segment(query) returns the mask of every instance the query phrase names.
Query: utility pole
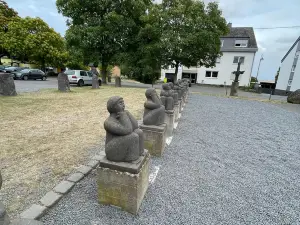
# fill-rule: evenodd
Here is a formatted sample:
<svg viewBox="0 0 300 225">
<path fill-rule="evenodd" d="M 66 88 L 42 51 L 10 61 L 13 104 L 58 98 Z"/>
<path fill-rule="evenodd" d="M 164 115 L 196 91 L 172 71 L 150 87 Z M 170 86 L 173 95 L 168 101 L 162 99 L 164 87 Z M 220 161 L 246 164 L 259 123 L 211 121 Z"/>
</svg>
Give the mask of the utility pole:
<svg viewBox="0 0 300 225">
<path fill-rule="evenodd" d="M 264 60 L 263 55 L 262 53 L 260 60 L 257 73 L 256 80 L 256 84 L 258 80 L 258 78 L 259 72 L 262 60 L 263 61 Z"/>
</svg>

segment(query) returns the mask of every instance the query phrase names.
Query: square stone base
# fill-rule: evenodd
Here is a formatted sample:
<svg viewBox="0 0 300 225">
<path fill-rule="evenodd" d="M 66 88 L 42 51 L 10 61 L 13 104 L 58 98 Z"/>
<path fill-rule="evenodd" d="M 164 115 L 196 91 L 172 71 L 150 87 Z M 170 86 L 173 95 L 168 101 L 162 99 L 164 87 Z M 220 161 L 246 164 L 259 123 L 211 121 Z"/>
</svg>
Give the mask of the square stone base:
<svg viewBox="0 0 300 225">
<path fill-rule="evenodd" d="M 98 191 L 98 199 L 101 204 L 108 205 L 112 205 L 120 208 L 123 210 L 136 215 L 138 211 L 149 185 L 149 169 L 150 155 L 147 151 L 140 161 L 139 172 L 136 174 L 125 172 L 103 167 L 100 165 L 97 169 Z M 122 163 L 122 167 L 124 168 L 124 163 Z"/>
<path fill-rule="evenodd" d="M 173 135 L 174 125 L 174 110 L 166 110 L 165 113 L 165 122 L 167 126 L 166 136 L 167 138 L 172 136 Z"/>
<path fill-rule="evenodd" d="M 140 129 L 143 130 L 144 136 L 144 145 L 145 147 L 149 152 L 151 156 L 162 156 L 163 153 L 165 148 L 166 142 L 166 134 L 167 126 L 166 124 L 162 124 L 164 125 L 156 126 L 140 125 Z"/>
</svg>

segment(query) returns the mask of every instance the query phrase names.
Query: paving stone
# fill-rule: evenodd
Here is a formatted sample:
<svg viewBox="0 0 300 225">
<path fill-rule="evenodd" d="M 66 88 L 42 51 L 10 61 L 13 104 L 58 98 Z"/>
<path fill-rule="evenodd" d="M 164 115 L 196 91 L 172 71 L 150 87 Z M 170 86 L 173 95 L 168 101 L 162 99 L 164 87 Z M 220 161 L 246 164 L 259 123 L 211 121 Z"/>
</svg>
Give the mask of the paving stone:
<svg viewBox="0 0 300 225">
<path fill-rule="evenodd" d="M 99 165 L 99 161 L 97 160 L 91 160 L 87 165 L 93 168 L 95 168 Z"/>
<path fill-rule="evenodd" d="M 64 194 L 71 190 L 71 189 L 75 184 L 75 183 L 68 181 L 63 181 L 59 183 L 53 190 L 58 193 Z"/>
<path fill-rule="evenodd" d="M 87 175 L 92 169 L 92 167 L 88 166 L 82 166 L 78 168 L 77 171 L 85 175 Z"/>
<path fill-rule="evenodd" d="M 70 176 L 69 177 L 67 180 L 75 183 L 81 180 L 84 176 L 84 174 L 78 172 L 76 173 L 75 173 Z"/>
<path fill-rule="evenodd" d="M 43 225 L 43 223 L 39 221 L 35 220 L 27 219 L 15 219 L 17 220 L 13 220 L 10 224 L 11 225 Z"/>
<path fill-rule="evenodd" d="M 41 217 L 45 212 L 47 208 L 47 207 L 35 204 L 33 204 L 30 208 L 26 210 L 22 213 L 21 213 L 20 217 L 22 218 L 29 219 L 37 219 Z"/>
<path fill-rule="evenodd" d="M 56 203 L 61 199 L 62 195 L 54 192 L 55 191 L 51 191 L 47 193 L 44 197 L 40 199 L 40 203 L 45 206 L 47 207 L 51 207 L 52 206 Z"/>
</svg>

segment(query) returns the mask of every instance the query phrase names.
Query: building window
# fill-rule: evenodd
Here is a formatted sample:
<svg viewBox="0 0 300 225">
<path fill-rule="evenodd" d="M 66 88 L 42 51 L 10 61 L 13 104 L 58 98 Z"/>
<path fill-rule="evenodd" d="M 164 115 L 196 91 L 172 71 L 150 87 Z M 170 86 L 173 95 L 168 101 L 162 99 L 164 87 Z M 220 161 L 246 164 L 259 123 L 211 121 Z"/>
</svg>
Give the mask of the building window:
<svg viewBox="0 0 300 225">
<path fill-rule="evenodd" d="M 235 56 L 233 62 L 234 64 L 238 64 L 236 63 L 241 62 L 241 64 L 244 64 L 245 58 L 246 57 Z"/>
<path fill-rule="evenodd" d="M 292 85 L 292 81 L 294 80 L 289 80 L 288 82 L 288 86 L 291 86 Z"/>
<path fill-rule="evenodd" d="M 248 40 L 235 40 L 235 47 L 244 48 L 248 46 Z"/>
<path fill-rule="evenodd" d="M 217 78 L 218 76 L 218 71 L 206 71 L 206 76 L 204 77 L 209 78 Z"/>
<path fill-rule="evenodd" d="M 291 71 L 291 72 L 295 72 L 296 65 L 293 65 Z"/>
</svg>

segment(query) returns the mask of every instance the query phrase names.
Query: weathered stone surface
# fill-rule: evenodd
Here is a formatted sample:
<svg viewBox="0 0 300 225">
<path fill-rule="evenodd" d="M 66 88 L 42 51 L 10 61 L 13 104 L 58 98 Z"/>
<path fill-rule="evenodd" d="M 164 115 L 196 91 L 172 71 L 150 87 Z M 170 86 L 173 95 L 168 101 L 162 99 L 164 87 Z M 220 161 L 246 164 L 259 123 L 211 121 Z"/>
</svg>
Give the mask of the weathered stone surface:
<svg viewBox="0 0 300 225">
<path fill-rule="evenodd" d="M 28 219 L 16 219 L 18 220 L 14 220 L 9 224 L 12 225 L 43 225 L 43 223 L 39 221 Z"/>
<path fill-rule="evenodd" d="M 165 108 L 162 104 L 162 103 L 157 94 L 155 89 L 151 88 L 148 88 L 145 93 L 147 100 L 144 105 L 145 109 L 144 108 L 143 123 L 146 125 L 153 125 L 158 126 L 164 123 L 165 112 Z"/>
<path fill-rule="evenodd" d="M 173 135 L 174 125 L 174 110 L 166 110 L 165 113 L 165 122 L 167 126 L 166 136 L 167 138 L 172 136 Z"/>
<path fill-rule="evenodd" d="M 53 190 L 58 193 L 63 194 L 67 193 L 68 192 L 72 189 L 75 184 L 75 183 L 68 181 L 64 181 L 60 182 L 56 187 L 55 186 Z"/>
<path fill-rule="evenodd" d="M 165 148 L 166 140 L 166 128 L 167 128 L 166 124 L 163 124 L 159 126 L 148 126 L 143 124 L 139 127 L 143 130 L 144 136 L 144 142 L 145 148 L 149 151 L 151 156 L 162 156 L 163 153 Z"/>
<path fill-rule="evenodd" d="M 81 166 L 76 170 L 79 172 L 85 175 L 89 173 L 90 173 L 90 172 L 92 169 L 92 167 L 83 165 Z"/>
<path fill-rule="evenodd" d="M 71 175 L 67 178 L 67 180 L 75 183 L 81 180 L 84 176 L 84 174 L 77 172 L 79 173 L 75 173 Z"/>
<path fill-rule="evenodd" d="M 178 105 L 178 101 L 179 97 L 177 91 L 174 90 L 174 84 L 171 82 L 168 83 L 171 89 L 174 101 L 175 106 L 177 103 Z"/>
<path fill-rule="evenodd" d="M 238 96 L 238 94 L 239 82 L 237 82 L 233 81 L 232 84 L 231 89 L 230 96 Z"/>
<path fill-rule="evenodd" d="M 92 89 L 99 89 L 100 85 L 99 87 L 99 82 L 98 75 L 93 74 L 92 81 Z"/>
<path fill-rule="evenodd" d="M 132 174 L 125 172 L 121 172 L 114 170 L 102 167 L 98 167 L 97 171 L 98 183 L 98 197 L 100 204 L 111 205 L 119 207 L 125 211 L 137 215 L 138 211 L 149 185 L 149 166 L 150 156 L 148 153 L 138 174 Z"/>
<path fill-rule="evenodd" d="M 130 162 L 115 162 L 108 160 L 106 156 L 102 156 L 104 157 L 100 160 L 100 167 L 107 168 L 114 170 L 116 170 L 122 172 L 126 172 L 134 174 L 140 173 L 139 172 L 141 168 L 141 167 L 149 154 L 147 150 L 144 150 L 144 152 L 137 160 Z"/>
<path fill-rule="evenodd" d="M 162 85 L 162 89 L 160 94 L 162 103 L 165 107 L 166 110 L 172 110 L 174 109 L 174 105 L 173 92 L 171 89 L 170 85 L 167 83 L 166 83 Z"/>
<path fill-rule="evenodd" d="M 174 105 L 174 115 L 175 113 L 174 119 L 176 123 L 179 119 L 179 114 L 180 108 L 179 110 L 180 104 L 178 104 L 180 103 Z"/>
<path fill-rule="evenodd" d="M 62 92 L 66 92 L 70 91 L 70 85 L 68 77 L 68 75 L 63 72 L 61 73 L 59 73 L 58 76 L 58 90 Z"/>
<path fill-rule="evenodd" d="M 93 168 L 95 168 L 99 165 L 99 161 L 95 160 L 90 160 L 92 161 L 89 161 L 87 165 Z"/>
<path fill-rule="evenodd" d="M 21 214 L 20 216 L 21 218 L 30 219 L 34 220 L 39 218 L 44 214 L 47 209 L 47 207 L 35 204 L 34 203 L 31 207 L 22 213 Z"/>
<path fill-rule="evenodd" d="M 9 225 L 10 223 L 10 221 L 4 205 L 0 202 L 0 225 Z"/>
<path fill-rule="evenodd" d="M 115 76 L 115 87 L 121 87 L 122 86 L 121 83 L 121 79 L 118 75 L 116 78 Z"/>
<path fill-rule="evenodd" d="M 114 96 L 109 99 L 107 103 L 107 108 L 110 114 L 109 118 L 104 122 L 104 127 L 106 131 L 106 136 L 105 151 L 107 159 L 111 161 L 118 162 L 129 162 L 137 160 L 144 152 L 144 139 L 142 130 L 139 129 L 137 120 L 133 117 L 131 113 L 125 110 L 125 106 L 123 98 L 118 96 Z"/>
<path fill-rule="evenodd" d="M 107 155 L 105 153 L 105 151 L 101 151 L 98 155 L 96 155 L 91 159 L 99 161 L 103 158 L 103 156 Z"/>
<path fill-rule="evenodd" d="M 14 80 L 10 73 L 0 73 L 0 96 L 16 96 L 17 94 L 16 92 Z"/>
<path fill-rule="evenodd" d="M 300 89 L 299 89 L 295 91 L 290 94 L 289 95 L 287 99 L 287 102 L 290 103 L 296 104 L 300 104 Z"/>
<path fill-rule="evenodd" d="M 47 207 L 51 207 L 52 206 L 56 203 L 61 199 L 62 195 L 54 192 L 53 191 L 49 191 L 51 192 L 48 192 L 45 196 L 40 199 L 40 203 L 45 206 Z"/>
</svg>

